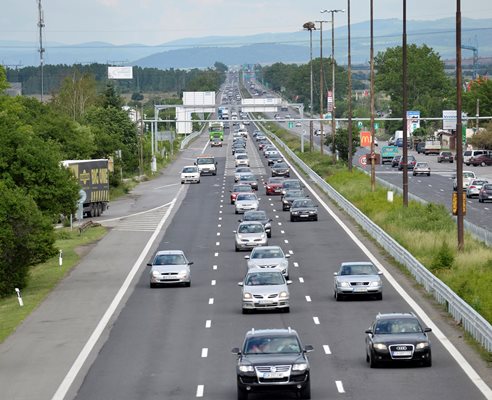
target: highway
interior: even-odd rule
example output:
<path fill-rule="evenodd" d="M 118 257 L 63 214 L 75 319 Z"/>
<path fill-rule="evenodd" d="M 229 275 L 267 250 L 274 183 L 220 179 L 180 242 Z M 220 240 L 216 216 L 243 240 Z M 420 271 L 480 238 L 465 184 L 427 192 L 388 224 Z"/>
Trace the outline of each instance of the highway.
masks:
<path fill-rule="evenodd" d="M 241 345 L 245 332 L 252 328 L 273 328 L 292 327 L 298 331 L 304 344 L 312 344 L 316 350 L 310 354 L 312 376 L 312 399 L 348 398 L 353 399 L 485 399 L 483 395 L 437 338 L 432 334 L 433 366 L 429 368 L 413 367 L 394 367 L 370 369 L 365 361 L 364 332 L 378 312 L 412 311 L 402 292 L 394 289 L 385 277 L 384 301 L 360 300 L 337 302 L 332 297 L 333 274 L 343 261 L 368 260 L 369 255 L 354 242 L 320 203 L 318 222 L 289 223 L 288 213 L 281 211 L 279 198 L 266 196 L 261 186 L 259 191 L 260 205 L 273 219 L 271 244 L 279 245 L 291 255 L 291 312 L 242 315 L 239 283 L 246 270 L 245 252 L 235 253 L 233 232 L 239 222 L 228 197 L 233 181 L 234 167 L 228 145 L 221 148 L 207 148 L 206 152 L 214 155 L 219 163 L 217 176 L 204 176 L 201 183 L 188 187 L 159 244 L 154 249 L 182 249 L 192 262 L 192 288 L 176 287 L 149 289 L 147 259 L 142 262 L 131 293 L 89 369 L 76 395 L 77 400 L 110 399 L 184 399 L 201 398 L 213 400 L 236 398 L 235 369 L 236 360 L 230 349 Z M 248 153 L 256 175 L 264 181 L 269 175 L 269 169 L 252 141 L 248 139 Z M 285 394 L 249 397 L 252 399 L 287 399 Z M 206 138 L 202 137 L 193 144 L 195 148 L 206 147 Z M 231 143 L 231 135 L 226 135 L 226 142 Z"/>

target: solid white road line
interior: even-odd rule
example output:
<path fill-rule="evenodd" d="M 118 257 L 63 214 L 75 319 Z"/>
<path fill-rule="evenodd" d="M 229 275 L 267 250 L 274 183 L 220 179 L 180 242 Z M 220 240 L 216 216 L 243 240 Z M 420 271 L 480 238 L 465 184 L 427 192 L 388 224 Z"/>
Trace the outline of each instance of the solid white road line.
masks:
<path fill-rule="evenodd" d="M 209 329 L 207 328 L 211 328 L 211 320 L 206 320 L 205 327 L 205 328 Z"/>
<path fill-rule="evenodd" d="M 332 354 L 329 346 L 327 345 L 323 345 L 323 347 L 325 354 L 329 355 Z"/>
<path fill-rule="evenodd" d="M 297 177 L 311 193 L 313 197 L 317 200 L 353 241 L 364 253 L 374 265 L 383 272 L 387 280 L 400 295 L 421 319 L 424 324 L 431 328 L 434 335 L 447 350 L 470 379 L 483 394 L 488 399 L 492 399 L 492 390 L 483 380 L 458 350 L 419 305 L 403 288 L 389 272 L 369 250 L 323 200 L 312 188 L 301 175 L 296 173 Z M 284 161 L 294 170 L 291 163 L 286 160 Z"/>
<path fill-rule="evenodd" d="M 345 393 L 345 392 L 342 381 L 335 381 L 337 388 L 338 392 L 341 393 Z"/>
<path fill-rule="evenodd" d="M 313 320 L 316 325 L 319 325 L 320 323 L 319 318 L 317 317 L 313 317 Z"/>
<path fill-rule="evenodd" d="M 214 298 L 209 298 L 209 300 L 208 304 L 210 305 L 214 304 Z"/>
<path fill-rule="evenodd" d="M 196 393 L 196 397 L 201 397 L 199 398 L 203 397 L 204 391 L 204 385 L 198 385 L 197 388 Z"/>
<path fill-rule="evenodd" d="M 72 366 L 62 381 L 51 400 L 63 400 L 71 386 L 97 342 L 103 333 L 119 305 L 129 288 L 135 276 L 140 269 L 142 264 L 147 257 L 152 246 L 169 216 L 183 188 L 182 186 L 171 202 L 169 208 L 158 224 L 149 240 L 131 269 L 123 283 L 86 343 L 77 357 Z"/>
<path fill-rule="evenodd" d="M 206 152 L 205 151 L 207 148 L 210 142 L 209 139 L 205 145 L 202 150 L 202 154 Z"/>
<path fill-rule="evenodd" d="M 300 283 L 304 283 L 304 278 L 303 277 L 299 277 L 299 281 Z"/>
<path fill-rule="evenodd" d="M 162 208 L 168 206 L 172 204 L 174 200 L 172 201 L 157 207 L 153 208 L 152 209 L 136 213 L 122 216 L 113 218 L 100 220 L 98 221 L 99 223 L 116 221 L 124 218 L 128 218 L 148 213 Z"/>
<path fill-rule="evenodd" d="M 201 355 L 202 358 L 206 358 L 208 355 L 208 348 L 202 348 Z"/>
<path fill-rule="evenodd" d="M 174 184 L 169 184 L 161 186 L 160 186 L 152 189 L 155 190 L 163 188 L 175 186 L 180 185 L 180 183 L 172 183 Z"/>

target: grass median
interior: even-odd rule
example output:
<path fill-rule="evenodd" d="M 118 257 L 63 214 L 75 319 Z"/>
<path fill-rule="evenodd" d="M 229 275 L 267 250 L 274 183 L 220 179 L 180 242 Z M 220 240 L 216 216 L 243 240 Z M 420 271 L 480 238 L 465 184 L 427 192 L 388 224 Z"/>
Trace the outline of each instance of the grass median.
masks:
<path fill-rule="evenodd" d="M 84 253 L 84 249 L 91 244 L 101 239 L 106 234 L 106 229 L 101 226 L 90 228 L 79 234 L 78 230 L 71 231 L 67 228 L 60 229 L 56 232 L 57 238 L 55 245 L 55 249 L 61 249 L 63 253 L 63 265 L 59 267 L 59 259 L 58 255 L 44 263 L 34 266 L 30 269 L 27 287 L 21 291 L 21 294 L 24 306 L 20 306 L 16 295 L 0 300 L 0 343 L 4 341 L 31 312 L 38 307 L 41 303 L 53 289 L 79 261 Z"/>
<path fill-rule="evenodd" d="M 300 152 L 299 138 L 289 133 L 284 129 L 273 123 L 269 123 L 265 126 L 286 144 L 308 165 L 353 204 L 405 248 L 436 276 L 440 279 L 487 320 L 492 323 L 492 254 L 492 249 L 468 234 L 465 235 L 465 249 L 459 253 L 456 246 L 456 225 L 446 208 L 442 205 L 430 204 L 425 205 L 411 200 L 407 208 L 403 207 L 402 197 L 395 194 L 393 203 L 387 202 L 387 189 L 377 185 L 376 192 L 371 192 L 370 177 L 355 168 L 352 173 L 348 172 L 345 164 L 339 163 L 334 165 L 331 156 L 322 156 L 317 152 Z"/>

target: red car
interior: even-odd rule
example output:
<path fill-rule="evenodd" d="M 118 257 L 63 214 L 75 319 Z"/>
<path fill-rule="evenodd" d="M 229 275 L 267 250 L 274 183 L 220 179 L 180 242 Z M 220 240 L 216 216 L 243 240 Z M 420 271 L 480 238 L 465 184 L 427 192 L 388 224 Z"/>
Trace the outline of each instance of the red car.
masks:
<path fill-rule="evenodd" d="M 239 193 L 248 193 L 252 192 L 251 186 L 246 184 L 235 184 L 230 192 L 231 192 L 230 198 L 230 202 L 231 204 L 235 204 L 236 198 Z"/>
<path fill-rule="evenodd" d="M 284 180 L 282 177 L 270 177 L 267 182 L 266 185 L 266 195 L 280 195 L 282 190 L 282 184 Z"/>
<path fill-rule="evenodd" d="M 482 154 L 475 157 L 471 157 L 469 163 L 475 166 L 481 166 L 492 165 L 492 157 L 484 154 Z"/>

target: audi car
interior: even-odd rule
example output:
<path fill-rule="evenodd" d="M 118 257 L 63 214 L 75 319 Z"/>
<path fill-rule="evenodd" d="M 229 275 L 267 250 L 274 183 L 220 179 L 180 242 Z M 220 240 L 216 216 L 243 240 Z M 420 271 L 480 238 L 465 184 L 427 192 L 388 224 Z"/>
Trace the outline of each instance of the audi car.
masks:
<path fill-rule="evenodd" d="M 345 262 L 341 264 L 339 271 L 334 273 L 334 296 L 337 301 L 339 301 L 346 297 L 366 295 L 374 296 L 377 300 L 382 300 L 382 291 L 383 287 L 381 278 L 382 272 L 378 271 L 376 267 L 370 262 Z"/>
<path fill-rule="evenodd" d="M 290 209 L 290 221 L 292 222 L 302 220 L 309 220 L 318 221 L 318 211 L 317 206 L 312 200 L 308 198 L 302 199 L 297 199 L 292 202 Z"/>

